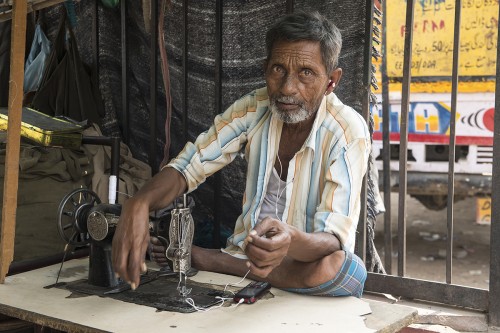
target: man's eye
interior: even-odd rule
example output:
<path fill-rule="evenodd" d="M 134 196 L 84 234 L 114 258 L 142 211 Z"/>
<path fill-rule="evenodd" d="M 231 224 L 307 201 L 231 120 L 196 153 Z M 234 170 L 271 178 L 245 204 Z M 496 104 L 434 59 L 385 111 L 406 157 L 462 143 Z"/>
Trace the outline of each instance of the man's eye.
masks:
<path fill-rule="evenodd" d="M 313 76 L 314 74 L 311 70 L 307 69 L 306 69 L 302 70 L 302 71 L 301 75 L 306 76 Z"/>
<path fill-rule="evenodd" d="M 273 72 L 279 73 L 283 73 L 284 72 L 282 67 L 277 65 L 274 65 L 272 68 Z"/>

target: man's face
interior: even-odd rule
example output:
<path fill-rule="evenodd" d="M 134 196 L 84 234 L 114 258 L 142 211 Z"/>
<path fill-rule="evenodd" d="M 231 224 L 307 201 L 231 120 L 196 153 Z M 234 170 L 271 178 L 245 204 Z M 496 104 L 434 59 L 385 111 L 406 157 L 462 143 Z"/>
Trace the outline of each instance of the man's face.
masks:
<path fill-rule="evenodd" d="M 315 114 L 318 109 L 327 88 L 329 80 L 329 76 L 323 63 L 319 42 L 311 41 L 296 41 L 292 42 L 284 41 L 278 41 L 274 43 L 271 56 L 266 65 L 266 75 L 267 88 L 270 99 L 271 109 L 274 114 L 285 123 L 298 123 L 308 119 Z"/>

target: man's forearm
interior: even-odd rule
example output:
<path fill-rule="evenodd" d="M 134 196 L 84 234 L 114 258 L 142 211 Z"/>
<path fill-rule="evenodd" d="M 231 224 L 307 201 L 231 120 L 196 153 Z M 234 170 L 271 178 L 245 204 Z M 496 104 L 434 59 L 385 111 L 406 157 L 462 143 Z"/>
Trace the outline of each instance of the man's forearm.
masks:
<path fill-rule="evenodd" d="M 149 211 L 163 208 L 167 206 L 176 198 L 186 192 L 187 186 L 185 179 L 182 174 L 175 169 L 170 167 L 166 167 L 162 171 L 158 173 L 148 182 L 134 195 L 133 199 L 149 206 Z"/>
<path fill-rule="evenodd" d="M 203 248 L 193 245 L 192 248 L 192 266 L 200 270 L 232 275 L 243 277 L 248 271 L 248 267 L 246 265 L 246 260 L 237 258 L 225 253 L 218 249 L 209 249 Z"/>
<path fill-rule="evenodd" d="M 193 246 L 192 251 L 192 265 L 199 270 L 209 271 L 219 273 L 233 275 L 241 277 L 245 276 L 249 270 L 247 266 L 247 260 L 234 257 L 217 249 L 207 249 Z M 284 262 L 282 267 L 271 274 L 267 278 L 263 279 L 250 273 L 246 277 L 260 281 L 266 281 L 277 287 L 298 287 L 302 286 L 301 282 L 298 275 L 293 273 L 300 273 L 300 270 L 294 270 L 294 272 L 288 272 L 288 270 L 294 266 Z"/>
<path fill-rule="evenodd" d="M 259 277 L 250 273 L 247 277 L 254 280 L 270 282 L 274 287 L 283 288 L 307 288 L 317 286 L 333 278 L 341 267 L 343 260 L 343 250 L 330 255 L 313 262 L 300 262 L 289 257 L 285 257 L 281 264 L 277 267 L 265 278 Z M 192 265 L 197 269 L 238 276 L 243 277 L 248 271 L 247 260 L 234 257 L 217 249 L 206 249 L 193 246 L 192 257 Z"/>
<path fill-rule="evenodd" d="M 307 262 L 313 262 L 331 254 L 341 249 L 340 243 L 337 237 L 331 234 L 322 232 L 316 233 L 308 233 L 302 232 L 293 227 L 291 228 L 292 238 L 288 252 L 288 256 L 298 261 Z"/>

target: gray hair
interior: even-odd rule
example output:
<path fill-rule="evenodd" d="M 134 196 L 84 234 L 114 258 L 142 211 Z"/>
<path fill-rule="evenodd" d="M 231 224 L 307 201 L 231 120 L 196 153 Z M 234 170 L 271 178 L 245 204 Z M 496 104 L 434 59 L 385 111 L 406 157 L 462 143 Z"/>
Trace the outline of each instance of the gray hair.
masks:
<path fill-rule="evenodd" d="M 320 42 L 321 53 L 327 72 L 330 73 L 337 67 L 339 55 L 342 45 L 342 38 L 339 29 L 329 20 L 317 12 L 308 13 L 300 11 L 295 13 L 284 16 L 271 26 L 266 35 L 267 59 L 271 56 L 273 45 L 276 41 L 297 41 L 304 40 Z"/>

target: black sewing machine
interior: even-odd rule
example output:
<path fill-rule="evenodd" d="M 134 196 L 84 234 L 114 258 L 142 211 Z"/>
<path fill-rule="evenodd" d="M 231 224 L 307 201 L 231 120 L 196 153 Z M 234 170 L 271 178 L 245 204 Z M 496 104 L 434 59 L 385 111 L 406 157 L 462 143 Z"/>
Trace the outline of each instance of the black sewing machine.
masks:
<path fill-rule="evenodd" d="M 96 193 L 87 189 L 76 189 L 64 197 L 59 205 L 57 226 L 61 237 L 70 245 L 77 247 L 90 245 L 88 283 L 95 286 L 104 287 L 117 287 L 120 282 L 115 276 L 111 259 L 112 240 L 121 212 L 121 205 L 102 203 Z M 179 292 L 181 296 L 190 292 L 186 287 L 186 275 L 191 268 L 191 250 L 194 232 L 194 224 L 185 196 L 184 201 L 180 203 L 166 215 L 159 219 L 150 218 L 149 225 L 150 235 L 154 236 L 161 240 L 166 249 L 167 258 L 171 260 L 170 265 L 171 270 L 179 274 Z"/>

